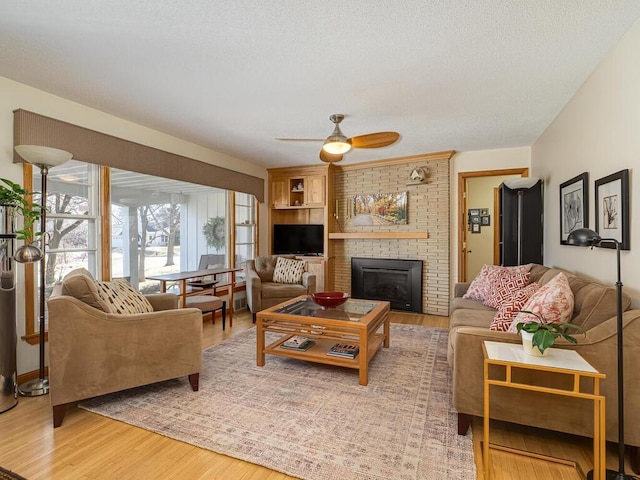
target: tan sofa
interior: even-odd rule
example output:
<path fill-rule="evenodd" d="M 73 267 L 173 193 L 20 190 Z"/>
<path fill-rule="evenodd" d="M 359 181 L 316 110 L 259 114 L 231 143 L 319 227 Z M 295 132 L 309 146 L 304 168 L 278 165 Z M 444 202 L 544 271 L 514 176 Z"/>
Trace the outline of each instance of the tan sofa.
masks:
<path fill-rule="evenodd" d="M 128 314 L 107 313 L 91 305 L 91 296 L 85 288 L 73 290 L 73 294 L 80 298 L 63 293 L 66 277 L 62 286 L 58 287 L 48 301 L 49 368 L 50 398 L 53 409 L 54 427 L 60 426 L 64 418 L 67 404 L 81 400 L 134 387 L 188 375 L 191 388 L 197 392 L 202 361 L 202 315 L 200 310 L 194 308 L 178 309 L 178 296 L 168 293 L 145 296 L 155 311 L 146 313 Z"/>
<path fill-rule="evenodd" d="M 253 315 L 254 322 L 256 313 L 262 310 L 278 304 L 297 296 L 315 293 L 316 287 L 316 277 L 313 273 L 305 271 L 302 276 L 302 282 L 299 284 L 293 284 L 277 283 L 273 282 L 273 276 L 278 255 L 267 255 L 265 256 L 258 256 L 253 260 L 247 260 L 245 268 L 246 280 L 246 290 L 248 306 Z M 286 258 L 294 258 L 294 256 L 288 255 L 280 255 Z"/>
<path fill-rule="evenodd" d="M 448 361 L 453 370 L 453 402 L 458 414 L 458 433 L 463 435 L 467 432 L 472 416 L 483 416 L 483 361 L 482 342 L 486 340 L 521 344 L 518 334 L 488 330 L 496 311 L 476 301 L 462 298 L 470 283 L 464 283 L 455 286 L 451 307 Z M 563 340 L 557 340 L 556 347 L 575 349 L 593 366 L 608 377 L 602 383 L 602 392 L 606 398 L 606 429 L 608 441 L 618 442 L 617 389 L 617 361 L 616 288 L 601 285 L 565 271 L 574 295 L 575 303 L 572 323 L 582 325 L 587 336 L 577 335 L 578 345 L 573 345 Z M 593 436 L 593 403 L 564 397 L 514 389 L 493 388 L 491 392 L 491 418 L 589 437 Z M 628 310 L 631 300 L 624 294 L 623 303 L 624 312 L 623 321 L 625 392 L 625 444 L 632 446 L 634 470 L 640 467 L 640 353 L 640 310 Z M 544 285 L 562 270 L 534 265 L 531 271 L 531 281 Z M 543 375 L 538 372 L 529 374 L 534 377 Z M 550 379 L 551 384 L 557 384 L 558 379 Z"/>

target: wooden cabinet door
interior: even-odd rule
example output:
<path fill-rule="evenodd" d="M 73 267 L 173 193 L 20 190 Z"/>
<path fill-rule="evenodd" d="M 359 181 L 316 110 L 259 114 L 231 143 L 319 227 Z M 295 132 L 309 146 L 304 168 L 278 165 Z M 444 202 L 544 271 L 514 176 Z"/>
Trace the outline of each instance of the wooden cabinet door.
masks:
<path fill-rule="evenodd" d="M 325 177 L 321 175 L 316 176 L 309 176 L 305 177 L 305 206 L 324 206 L 325 202 Z"/>
<path fill-rule="evenodd" d="M 288 178 L 274 178 L 271 183 L 271 203 L 273 207 L 285 207 L 289 206 L 289 182 Z"/>

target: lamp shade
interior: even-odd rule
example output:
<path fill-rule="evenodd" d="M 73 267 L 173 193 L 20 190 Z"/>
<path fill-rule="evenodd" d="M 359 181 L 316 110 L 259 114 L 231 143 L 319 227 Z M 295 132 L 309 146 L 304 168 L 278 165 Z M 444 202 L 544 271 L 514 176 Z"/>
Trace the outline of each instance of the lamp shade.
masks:
<path fill-rule="evenodd" d="M 22 263 L 32 263 L 40 261 L 43 257 L 43 253 L 41 249 L 36 246 L 32 244 L 25 244 L 18 248 L 15 253 L 14 256 L 15 261 Z"/>
<path fill-rule="evenodd" d="M 332 154 L 343 154 L 348 152 L 351 148 L 351 144 L 349 143 L 347 138 L 341 131 L 337 123 L 333 132 L 325 141 L 322 148 L 326 152 Z"/>
<path fill-rule="evenodd" d="M 569 233 L 567 240 L 567 244 L 571 245 L 584 246 L 594 246 L 601 242 L 602 238 L 600 237 L 598 233 L 593 230 L 586 228 L 579 228 L 581 229 L 576 229 Z"/>
<path fill-rule="evenodd" d="M 327 139 L 322 147 L 325 152 L 332 154 L 342 154 L 347 153 L 351 149 L 351 145 L 345 141 L 337 140 L 331 140 Z"/>
<path fill-rule="evenodd" d="M 35 145 L 19 145 L 14 148 L 21 158 L 27 162 L 38 166 L 53 167 L 61 165 L 72 158 L 73 154 L 66 151 L 50 147 Z"/>
<path fill-rule="evenodd" d="M 538 183 L 540 179 L 537 177 L 519 177 L 517 178 L 512 178 L 504 180 L 504 185 L 510 189 L 515 190 L 525 190 L 531 188 Z"/>

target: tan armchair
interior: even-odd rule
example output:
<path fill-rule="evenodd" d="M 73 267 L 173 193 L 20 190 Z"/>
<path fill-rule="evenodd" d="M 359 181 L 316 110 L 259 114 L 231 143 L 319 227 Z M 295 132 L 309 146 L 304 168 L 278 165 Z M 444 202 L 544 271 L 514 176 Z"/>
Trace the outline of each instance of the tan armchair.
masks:
<path fill-rule="evenodd" d="M 87 271 L 83 269 L 70 273 L 48 301 L 49 319 L 49 367 L 50 397 L 53 409 L 54 428 L 60 426 L 64 418 L 67 404 L 88 398 L 182 376 L 188 376 L 191 387 L 194 391 L 198 390 L 200 372 L 202 365 L 202 318 L 200 310 L 194 308 L 178 309 L 178 296 L 169 293 L 149 295 L 145 297 L 154 311 L 143 313 L 112 313 L 101 310 L 105 305 L 96 297 L 95 282 Z M 71 288 L 71 279 L 75 285 Z"/>
<path fill-rule="evenodd" d="M 245 265 L 247 302 L 249 309 L 253 315 L 253 321 L 255 322 L 257 312 L 300 295 L 307 295 L 316 292 L 316 275 L 307 271 L 303 272 L 301 282 L 296 284 L 278 283 L 273 282 L 274 272 L 278 256 L 274 255 L 268 256 L 258 256 L 253 260 L 247 260 Z M 289 258 L 295 258 L 292 256 L 282 255 L 282 257 Z"/>

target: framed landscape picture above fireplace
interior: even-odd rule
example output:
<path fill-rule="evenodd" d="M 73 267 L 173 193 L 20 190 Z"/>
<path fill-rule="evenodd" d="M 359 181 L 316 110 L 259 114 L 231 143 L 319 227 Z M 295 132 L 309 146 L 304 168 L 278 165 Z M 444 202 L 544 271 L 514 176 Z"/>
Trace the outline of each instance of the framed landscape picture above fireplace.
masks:
<path fill-rule="evenodd" d="M 407 224 L 407 192 L 393 193 L 359 194 L 354 196 L 353 207 L 353 217 L 350 224 L 357 226 L 394 225 L 403 224 Z"/>

